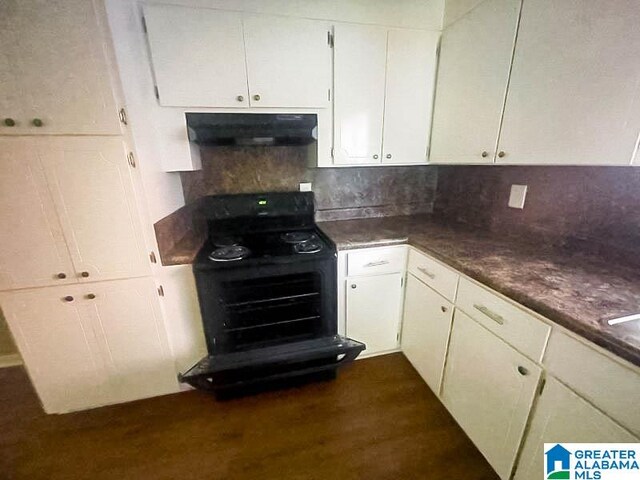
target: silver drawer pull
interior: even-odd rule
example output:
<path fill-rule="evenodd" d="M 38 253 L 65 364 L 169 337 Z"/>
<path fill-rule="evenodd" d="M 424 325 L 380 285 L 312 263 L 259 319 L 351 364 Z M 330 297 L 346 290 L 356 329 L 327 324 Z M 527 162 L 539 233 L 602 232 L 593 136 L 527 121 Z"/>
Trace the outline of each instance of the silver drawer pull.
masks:
<path fill-rule="evenodd" d="M 364 268 L 374 267 L 389 264 L 389 261 L 385 260 L 380 260 L 378 261 L 370 262 L 364 265 Z"/>
<path fill-rule="evenodd" d="M 417 267 L 418 270 L 428 277 L 432 279 L 435 279 L 436 275 L 430 272 L 424 267 Z"/>
<path fill-rule="evenodd" d="M 491 311 L 491 310 L 486 307 L 482 305 L 474 304 L 473 307 L 500 325 L 503 325 L 505 321 L 503 317 L 496 313 Z"/>

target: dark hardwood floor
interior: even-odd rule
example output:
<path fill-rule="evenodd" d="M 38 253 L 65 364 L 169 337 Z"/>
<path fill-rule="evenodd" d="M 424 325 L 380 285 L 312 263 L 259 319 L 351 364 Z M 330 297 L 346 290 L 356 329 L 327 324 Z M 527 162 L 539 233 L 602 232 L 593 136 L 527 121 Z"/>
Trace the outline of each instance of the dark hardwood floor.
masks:
<path fill-rule="evenodd" d="M 360 361 L 342 370 L 337 380 L 221 402 L 204 393 L 193 391 L 65 415 L 44 415 L 22 368 L 0 369 L 0 478 L 5 479 L 225 479 L 269 480 L 274 479 L 326 480 L 429 479 L 496 480 L 497 476 L 402 355 L 394 354 Z"/>

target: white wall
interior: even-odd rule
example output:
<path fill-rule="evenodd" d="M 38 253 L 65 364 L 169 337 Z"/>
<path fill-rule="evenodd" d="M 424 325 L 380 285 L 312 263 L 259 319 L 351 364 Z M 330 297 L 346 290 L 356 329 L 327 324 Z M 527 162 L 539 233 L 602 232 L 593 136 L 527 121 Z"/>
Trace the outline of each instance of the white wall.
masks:
<path fill-rule="evenodd" d="M 487 0 L 445 0 L 444 12 L 443 27 L 445 27 L 451 24 L 475 8 L 475 7 Z"/>

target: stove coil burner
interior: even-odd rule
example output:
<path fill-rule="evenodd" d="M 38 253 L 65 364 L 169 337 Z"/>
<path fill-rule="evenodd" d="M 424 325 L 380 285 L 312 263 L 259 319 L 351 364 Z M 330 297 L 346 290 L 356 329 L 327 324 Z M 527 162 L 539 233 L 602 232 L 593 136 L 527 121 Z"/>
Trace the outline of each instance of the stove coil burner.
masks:
<path fill-rule="evenodd" d="M 221 237 L 213 238 L 212 243 L 216 248 L 228 247 L 235 246 L 239 246 L 240 242 L 238 238 L 229 236 Z"/>
<path fill-rule="evenodd" d="M 302 254 L 307 254 L 316 253 L 322 250 L 322 245 L 314 240 L 307 241 L 301 242 L 294 245 L 294 252 Z"/>
<path fill-rule="evenodd" d="M 303 242 L 307 242 L 315 238 L 315 236 L 313 233 L 301 231 L 295 231 L 293 232 L 288 232 L 281 235 L 282 240 L 286 243 L 293 244 L 298 244 Z"/>
<path fill-rule="evenodd" d="M 213 261 L 225 262 L 226 261 L 235 261 L 243 259 L 250 255 L 250 250 L 243 246 L 235 245 L 233 246 L 227 246 L 215 249 L 209 256 L 209 259 Z"/>

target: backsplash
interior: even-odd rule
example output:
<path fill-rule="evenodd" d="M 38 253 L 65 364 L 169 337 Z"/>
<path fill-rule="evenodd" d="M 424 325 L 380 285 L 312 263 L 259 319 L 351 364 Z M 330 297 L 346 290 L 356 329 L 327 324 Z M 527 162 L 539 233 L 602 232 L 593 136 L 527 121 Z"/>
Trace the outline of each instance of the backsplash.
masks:
<path fill-rule="evenodd" d="M 631 167 L 543 167 L 497 166 L 440 166 L 438 170 L 438 183 L 435 213 L 450 219 L 487 228 L 493 231 L 502 231 L 506 235 L 538 235 L 541 241 L 557 242 L 567 246 L 588 243 L 590 247 L 602 250 L 615 250 L 622 256 L 637 252 L 640 247 L 640 169 Z M 511 184 L 529 185 L 524 210 L 510 209 L 507 205 Z"/>
<path fill-rule="evenodd" d="M 202 170 L 180 173 L 186 203 L 191 204 L 206 195 L 298 190 L 300 182 L 312 182 L 318 210 L 317 220 L 326 220 L 432 212 L 437 180 L 437 167 L 420 166 L 396 167 L 309 168 L 307 157 L 307 146 L 290 146 L 272 147 L 215 147 L 202 149 Z"/>

